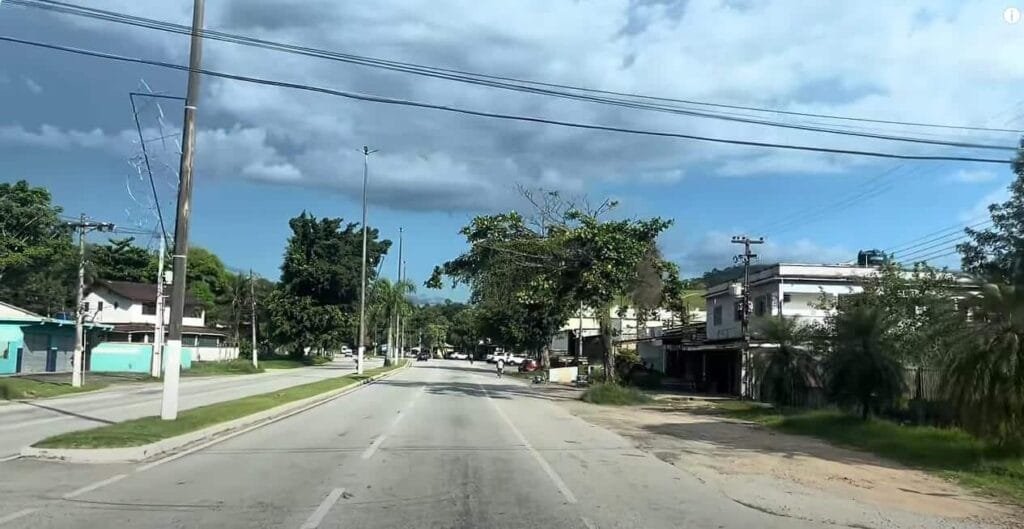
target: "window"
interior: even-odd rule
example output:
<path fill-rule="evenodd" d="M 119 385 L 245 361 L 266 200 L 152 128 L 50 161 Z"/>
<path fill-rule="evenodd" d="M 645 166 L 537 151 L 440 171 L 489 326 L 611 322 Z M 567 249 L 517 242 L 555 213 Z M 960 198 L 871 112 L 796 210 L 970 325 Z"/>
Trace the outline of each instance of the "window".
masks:
<path fill-rule="evenodd" d="M 90 310 L 90 302 L 86 301 L 84 301 L 82 305 L 82 310 L 86 313 L 88 313 Z"/>
<path fill-rule="evenodd" d="M 722 306 L 719 305 L 714 307 L 713 312 L 713 325 L 722 325 Z"/>
<path fill-rule="evenodd" d="M 762 316 L 766 313 L 767 303 L 766 296 L 761 295 L 757 297 L 755 301 L 754 314 L 757 316 Z"/>
<path fill-rule="evenodd" d="M 742 302 L 736 301 L 738 302 L 734 302 L 734 321 L 743 321 L 743 306 Z"/>
<path fill-rule="evenodd" d="M 142 309 L 142 314 L 147 315 L 156 315 L 156 303 L 144 303 Z"/>
<path fill-rule="evenodd" d="M 119 304 L 116 300 L 113 304 L 113 307 L 116 311 L 119 307 Z"/>
<path fill-rule="evenodd" d="M 791 294 L 787 293 L 784 293 L 783 296 L 783 302 L 786 303 L 791 301 Z"/>
<path fill-rule="evenodd" d="M 201 347 L 216 347 L 220 345 L 220 341 L 218 336 L 208 335 L 199 335 L 197 339 L 197 345 Z"/>
<path fill-rule="evenodd" d="M 103 301 L 99 301 L 98 303 L 97 301 L 97 312 L 102 312 L 104 308 L 104 304 Z"/>

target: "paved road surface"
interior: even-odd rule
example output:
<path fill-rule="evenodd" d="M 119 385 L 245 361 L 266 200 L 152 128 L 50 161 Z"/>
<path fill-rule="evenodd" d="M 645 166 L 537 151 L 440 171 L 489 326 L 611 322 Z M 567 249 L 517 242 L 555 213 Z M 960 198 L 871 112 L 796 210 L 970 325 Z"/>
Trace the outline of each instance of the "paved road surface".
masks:
<path fill-rule="evenodd" d="M 771 515 L 737 504 L 680 470 L 638 450 L 622 437 L 573 417 L 517 380 L 498 380 L 485 366 L 433 360 L 313 409 L 182 457 L 144 465 L 69 465 L 23 460 L 0 463 L 0 528 L 243 528 L 644 528 L 699 528 L 826 527 Z"/>
<path fill-rule="evenodd" d="M 17 454 L 22 447 L 55 434 L 88 428 L 103 424 L 159 414 L 162 388 L 157 382 L 120 386 L 92 393 L 28 402 L 14 402 L 0 405 L 0 459 Z M 322 366 L 271 371 L 262 374 L 190 378 L 181 379 L 180 407 L 185 409 L 277 390 L 326 378 L 341 376 L 355 370 L 353 359 L 340 359 Z M 380 366 L 380 361 L 368 362 L 368 367 Z"/>

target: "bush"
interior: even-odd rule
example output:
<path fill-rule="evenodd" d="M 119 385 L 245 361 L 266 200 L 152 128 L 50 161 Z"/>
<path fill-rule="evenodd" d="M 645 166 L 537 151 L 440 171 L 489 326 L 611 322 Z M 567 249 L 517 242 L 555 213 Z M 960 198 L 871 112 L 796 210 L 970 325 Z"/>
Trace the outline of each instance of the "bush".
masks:
<path fill-rule="evenodd" d="M 652 400 L 649 396 L 633 387 L 627 387 L 612 383 L 603 383 L 592 386 L 585 391 L 581 397 L 583 401 L 595 404 L 608 405 L 630 405 L 647 403 Z"/>

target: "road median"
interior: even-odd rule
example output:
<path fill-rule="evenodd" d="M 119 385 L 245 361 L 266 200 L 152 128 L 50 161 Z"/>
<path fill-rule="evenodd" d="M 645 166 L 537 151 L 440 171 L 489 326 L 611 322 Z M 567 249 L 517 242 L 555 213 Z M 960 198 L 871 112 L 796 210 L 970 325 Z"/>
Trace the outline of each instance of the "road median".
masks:
<path fill-rule="evenodd" d="M 408 366 L 407 362 L 398 366 L 369 370 L 363 375 L 348 375 L 291 387 L 282 390 L 182 411 L 176 421 L 162 421 L 157 415 L 54 436 L 22 449 L 21 455 L 25 457 L 81 463 L 137 462 L 184 449 L 223 437 L 233 433 L 254 428 L 306 410 L 348 393 Z"/>

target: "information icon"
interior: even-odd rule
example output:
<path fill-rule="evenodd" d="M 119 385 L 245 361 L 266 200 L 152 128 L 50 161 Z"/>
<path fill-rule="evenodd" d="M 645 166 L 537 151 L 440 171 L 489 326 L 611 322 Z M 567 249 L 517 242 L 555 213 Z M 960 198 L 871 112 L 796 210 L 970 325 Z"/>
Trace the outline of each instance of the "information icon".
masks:
<path fill-rule="evenodd" d="M 1022 16 L 1021 9 L 1014 7 L 1009 7 L 1004 10 L 1003 17 L 1006 22 L 1010 24 L 1016 24 L 1021 21 Z"/>

